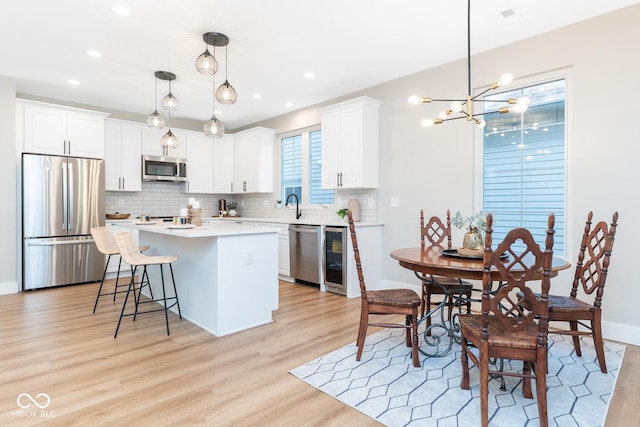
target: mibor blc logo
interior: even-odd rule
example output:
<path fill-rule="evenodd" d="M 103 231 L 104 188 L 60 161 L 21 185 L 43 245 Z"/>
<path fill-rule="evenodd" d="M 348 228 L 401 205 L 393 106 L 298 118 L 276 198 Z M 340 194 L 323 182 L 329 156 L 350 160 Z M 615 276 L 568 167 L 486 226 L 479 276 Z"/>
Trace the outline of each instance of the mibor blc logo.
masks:
<path fill-rule="evenodd" d="M 13 417 L 36 418 L 34 417 L 49 418 L 55 417 L 55 411 L 46 409 L 51 405 L 51 398 L 45 393 L 39 393 L 34 397 L 27 393 L 21 393 L 16 400 L 18 406 L 22 409 L 11 411 L 11 416 Z"/>

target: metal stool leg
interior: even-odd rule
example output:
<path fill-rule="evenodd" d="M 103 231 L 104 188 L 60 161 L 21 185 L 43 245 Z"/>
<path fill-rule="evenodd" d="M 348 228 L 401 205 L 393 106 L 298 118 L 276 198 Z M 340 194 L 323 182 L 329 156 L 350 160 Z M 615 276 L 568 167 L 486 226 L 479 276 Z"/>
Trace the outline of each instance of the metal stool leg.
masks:
<path fill-rule="evenodd" d="M 164 265 L 160 264 L 160 272 L 162 284 L 163 298 L 164 310 L 166 325 L 167 331 L 167 335 L 170 335 L 168 313 L 167 301 L 165 287 L 165 282 L 163 270 L 163 266 Z"/>
<path fill-rule="evenodd" d="M 114 336 L 114 340 L 117 336 L 122 319 L 124 315 L 125 310 L 129 295 L 130 292 L 133 286 L 134 290 L 134 295 L 135 293 L 135 282 L 134 275 L 132 275 L 131 278 L 128 289 L 127 290 L 118 322 Z M 133 269 L 135 273 L 137 267 Z M 137 310 L 137 303 L 136 305 L 136 312 Z"/>
<path fill-rule="evenodd" d="M 93 313 L 95 313 L 98 301 L 101 295 L 101 291 L 103 287 L 106 274 L 111 256 L 110 254 L 107 259 L 107 260 L 103 274 L 99 289 L 94 305 L 93 309 Z"/>
<path fill-rule="evenodd" d="M 178 308 L 179 318 L 182 319 L 180 307 L 178 297 L 177 291 L 175 283 L 174 275 L 172 267 L 172 264 L 169 264 L 171 275 L 173 285 L 177 308 Z"/>

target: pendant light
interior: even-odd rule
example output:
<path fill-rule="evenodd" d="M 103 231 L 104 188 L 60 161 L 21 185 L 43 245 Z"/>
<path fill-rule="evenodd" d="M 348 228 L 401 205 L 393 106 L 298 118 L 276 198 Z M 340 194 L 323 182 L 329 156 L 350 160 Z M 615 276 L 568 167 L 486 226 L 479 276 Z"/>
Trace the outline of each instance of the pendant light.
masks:
<path fill-rule="evenodd" d="M 229 83 L 227 79 L 228 62 L 227 55 L 227 50 L 228 48 L 225 44 L 225 81 L 216 91 L 216 97 L 219 102 L 223 104 L 234 104 L 237 100 L 238 95 L 236 91 Z"/>
<path fill-rule="evenodd" d="M 149 127 L 161 129 L 165 126 L 165 121 L 163 117 L 158 113 L 157 108 L 157 82 L 159 77 L 157 73 L 164 73 L 162 72 L 155 72 L 154 77 L 155 75 L 155 89 L 154 108 L 154 112 L 148 116 L 146 123 L 147 123 Z"/>
<path fill-rule="evenodd" d="M 197 69 L 199 73 L 206 75 L 212 75 L 216 73 L 218 69 L 218 63 L 215 57 L 215 38 L 219 33 L 203 33 L 203 39 L 205 43 L 205 52 L 198 56 L 195 63 Z M 209 45 L 214 46 L 214 55 L 211 55 L 208 49 Z M 228 38 L 227 41 L 228 44 Z"/>
<path fill-rule="evenodd" d="M 215 74 L 212 78 L 213 84 L 212 94 L 213 104 L 213 114 L 211 118 L 204 125 L 204 134 L 208 137 L 218 138 L 224 136 L 225 130 L 224 125 L 216 118 L 215 111 L 215 103 L 216 99 L 215 92 Z"/>
<path fill-rule="evenodd" d="M 162 99 L 161 104 L 164 109 L 170 111 L 176 111 L 179 107 L 179 102 L 176 97 L 172 94 L 171 89 L 171 81 L 175 79 L 176 75 L 171 73 L 165 72 L 165 76 L 164 80 L 169 80 L 169 93 Z"/>
<path fill-rule="evenodd" d="M 172 73 L 163 71 L 156 72 L 156 77 L 163 80 L 169 81 L 169 94 L 163 98 L 163 107 L 168 110 L 168 132 L 161 137 L 160 141 L 163 151 L 163 156 L 168 156 L 168 149 L 176 149 L 179 145 L 179 139 L 171 132 L 171 111 L 177 109 L 179 105 L 176 98 L 171 94 L 171 82 L 176 79 L 176 75 Z M 167 105 L 165 108 L 165 102 L 168 98 Z"/>

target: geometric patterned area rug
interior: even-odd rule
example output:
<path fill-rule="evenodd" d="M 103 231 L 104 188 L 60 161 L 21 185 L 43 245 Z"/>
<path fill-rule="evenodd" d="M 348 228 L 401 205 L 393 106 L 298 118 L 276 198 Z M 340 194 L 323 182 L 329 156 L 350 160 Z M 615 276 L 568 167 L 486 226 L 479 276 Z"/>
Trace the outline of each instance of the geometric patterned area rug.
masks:
<path fill-rule="evenodd" d="M 421 368 L 413 368 L 410 351 L 404 341 L 404 330 L 385 329 L 367 337 L 361 361 L 357 362 L 355 358 L 357 348 L 355 342 L 290 371 L 296 377 L 381 423 L 388 426 L 437 426 L 474 427 L 480 425 L 479 372 L 475 367 L 470 370 L 470 390 L 462 390 L 459 386 L 461 377 L 460 346 L 455 344 L 450 352 L 442 357 L 427 357 L 421 354 Z M 550 426 L 599 426 L 603 424 L 625 349 L 625 345 L 605 342 L 605 354 L 608 370 L 607 374 L 600 373 L 593 343 L 587 336 L 582 339 L 582 357 L 576 357 L 570 337 L 549 334 L 549 373 L 547 377 L 548 420 Z M 500 379 L 491 379 L 489 387 L 489 422 L 491 426 L 539 426 L 537 403 L 535 397 L 535 381 L 531 381 L 534 399 L 527 399 L 522 396 L 521 378 L 505 377 L 506 391 L 500 391 Z M 504 370 L 522 370 L 522 361 L 504 362 Z"/>

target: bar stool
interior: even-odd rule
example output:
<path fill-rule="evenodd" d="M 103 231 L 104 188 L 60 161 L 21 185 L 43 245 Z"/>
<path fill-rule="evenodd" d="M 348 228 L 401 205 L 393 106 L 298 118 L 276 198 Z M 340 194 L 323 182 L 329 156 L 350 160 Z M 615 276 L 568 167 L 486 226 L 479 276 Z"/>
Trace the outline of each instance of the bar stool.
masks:
<path fill-rule="evenodd" d="M 151 313 L 164 310 L 167 334 L 170 335 L 168 315 L 168 310 L 174 306 L 177 306 L 179 317 L 182 319 L 172 266 L 172 263 L 179 259 L 179 255 L 161 256 L 146 256 L 141 253 L 129 232 L 118 232 L 113 235 L 122 259 L 132 266 L 132 276 L 126 294 L 114 336 L 116 339 L 123 316 L 133 316 L 135 322 L 137 314 Z M 143 268 L 143 277 L 147 277 L 147 267 L 150 265 L 159 265 L 162 288 L 162 298 L 153 299 L 153 295 L 149 300 L 141 301 L 141 294 L 142 286 L 138 286 L 138 293 L 136 298 L 136 283 L 134 279 L 135 273 L 139 267 Z M 174 296 L 167 297 L 166 292 L 163 265 L 168 263 L 174 291 Z M 145 311 L 138 311 L 140 304 L 162 302 L 163 307 L 158 309 L 152 309 Z M 134 312 L 125 314 L 125 310 L 129 295 L 132 290 L 134 294 L 135 308 Z"/>
<path fill-rule="evenodd" d="M 116 296 L 117 294 L 126 292 L 126 290 L 118 290 L 118 288 L 128 287 L 128 284 L 119 284 L 119 278 L 121 269 L 122 259 L 121 257 L 119 261 L 116 277 L 116 282 L 114 286 L 113 292 L 102 292 L 108 268 L 112 255 L 119 255 L 120 253 L 112 234 L 107 227 L 96 227 L 91 229 L 91 234 L 98 250 L 103 254 L 107 256 L 107 259 L 100 285 L 93 309 L 93 313 L 95 313 L 100 296 L 113 295 L 113 301 L 115 302 Z M 138 249 L 142 252 L 148 250 L 150 246 L 139 246 Z M 143 276 L 140 283 L 148 283 L 148 278 Z"/>

